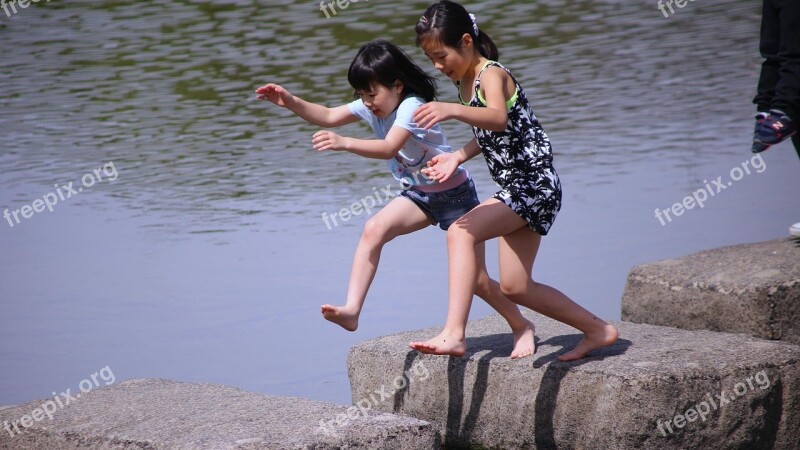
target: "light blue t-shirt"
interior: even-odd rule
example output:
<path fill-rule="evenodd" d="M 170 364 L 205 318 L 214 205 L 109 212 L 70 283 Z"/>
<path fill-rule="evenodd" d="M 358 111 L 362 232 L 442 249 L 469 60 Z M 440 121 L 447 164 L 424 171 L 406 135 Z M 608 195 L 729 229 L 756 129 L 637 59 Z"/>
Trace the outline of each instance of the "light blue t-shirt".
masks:
<path fill-rule="evenodd" d="M 413 114 L 424 102 L 423 98 L 413 95 L 409 95 L 403 99 L 398 108 L 385 118 L 380 118 L 375 115 L 366 107 L 361 99 L 356 100 L 348 104 L 351 113 L 369 124 L 377 138 L 384 140 L 392 126 L 399 126 L 409 131 L 411 136 L 395 157 L 387 161 L 389 169 L 394 177 L 405 185 L 427 186 L 438 183 L 428 179 L 419 171 L 427 166 L 428 161 L 438 154 L 450 152 L 451 149 L 443 132 L 438 124 L 428 130 L 418 127 L 413 120 Z M 460 167 L 454 175 L 460 174 L 464 169 Z"/>

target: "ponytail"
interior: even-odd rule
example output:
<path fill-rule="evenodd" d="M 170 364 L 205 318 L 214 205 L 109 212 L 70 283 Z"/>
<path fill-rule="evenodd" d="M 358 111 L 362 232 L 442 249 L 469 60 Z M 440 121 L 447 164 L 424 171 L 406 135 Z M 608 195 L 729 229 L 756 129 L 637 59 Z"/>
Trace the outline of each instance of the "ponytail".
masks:
<path fill-rule="evenodd" d="M 480 53 L 486 58 L 490 60 L 497 61 L 499 58 L 499 53 L 497 48 L 492 39 L 486 33 L 481 30 L 479 30 L 477 38 L 475 39 L 476 45 Z"/>

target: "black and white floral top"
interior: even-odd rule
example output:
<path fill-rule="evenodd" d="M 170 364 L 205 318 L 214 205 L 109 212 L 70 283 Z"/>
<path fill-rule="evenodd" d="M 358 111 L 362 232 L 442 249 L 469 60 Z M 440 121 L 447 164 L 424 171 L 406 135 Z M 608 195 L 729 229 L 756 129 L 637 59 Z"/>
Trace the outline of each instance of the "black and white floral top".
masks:
<path fill-rule="evenodd" d="M 456 83 L 459 90 L 459 98 L 463 104 L 473 107 L 487 107 L 481 91 L 481 76 L 488 67 L 496 66 L 506 71 L 515 83 L 515 94 L 507 101 L 508 121 L 506 129 L 498 132 L 473 127 L 473 132 L 481 149 L 493 179 L 501 189 L 493 196 L 506 204 L 526 221 L 533 230 L 543 235 L 547 234 L 560 208 L 562 195 L 560 181 L 552 163 L 553 159 L 550 141 L 532 110 L 523 90 L 509 70 L 498 62 L 488 60 L 476 78 L 473 97 L 469 103 L 463 101 L 460 94 L 460 83 Z"/>

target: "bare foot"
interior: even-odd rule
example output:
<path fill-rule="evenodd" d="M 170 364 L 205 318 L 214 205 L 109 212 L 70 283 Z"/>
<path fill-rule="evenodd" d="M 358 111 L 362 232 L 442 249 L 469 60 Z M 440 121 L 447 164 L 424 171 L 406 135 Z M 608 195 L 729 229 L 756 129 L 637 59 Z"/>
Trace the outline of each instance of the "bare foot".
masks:
<path fill-rule="evenodd" d="M 524 328 L 519 330 L 513 331 L 514 341 L 514 348 L 511 354 L 511 359 L 517 359 L 532 355 L 536 352 L 535 339 L 534 341 L 535 331 L 535 327 L 533 323 L 526 320 L 528 325 Z"/>
<path fill-rule="evenodd" d="M 584 336 L 574 349 L 557 358 L 561 361 L 570 361 L 582 358 L 592 351 L 615 343 L 618 337 L 618 331 L 612 324 L 607 324 L 596 332 L 584 335 Z"/>
<path fill-rule="evenodd" d="M 358 326 L 358 322 L 359 314 L 348 310 L 344 307 L 339 307 L 327 304 L 321 306 L 321 311 L 325 319 L 339 325 L 346 330 L 351 332 L 356 330 Z"/>
<path fill-rule="evenodd" d="M 464 339 L 456 339 L 449 337 L 451 336 L 444 331 L 437 336 L 425 342 L 411 342 L 408 346 L 422 353 L 440 355 L 463 356 L 466 351 L 466 344 Z"/>

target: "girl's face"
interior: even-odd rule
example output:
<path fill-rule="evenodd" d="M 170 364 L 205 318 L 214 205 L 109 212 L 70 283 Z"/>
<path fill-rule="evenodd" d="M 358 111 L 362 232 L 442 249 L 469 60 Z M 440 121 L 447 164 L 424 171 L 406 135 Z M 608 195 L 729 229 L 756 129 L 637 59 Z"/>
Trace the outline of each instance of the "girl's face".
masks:
<path fill-rule="evenodd" d="M 403 84 L 397 80 L 391 88 L 377 83 L 371 85 L 368 90 L 358 90 L 357 93 L 362 100 L 365 106 L 371 110 L 378 118 L 385 118 L 391 114 L 398 107 L 402 100 Z"/>
<path fill-rule="evenodd" d="M 456 48 L 447 46 L 436 39 L 428 39 L 424 41 L 420 45 L 426 55 L 433 64 L 435 69 L 438 70 L 454 82 L 461 80 L 471 67 L 473 61 L 474 55 L 471 36 L 465 34 L 463 38 L 461 47 Z"/>

